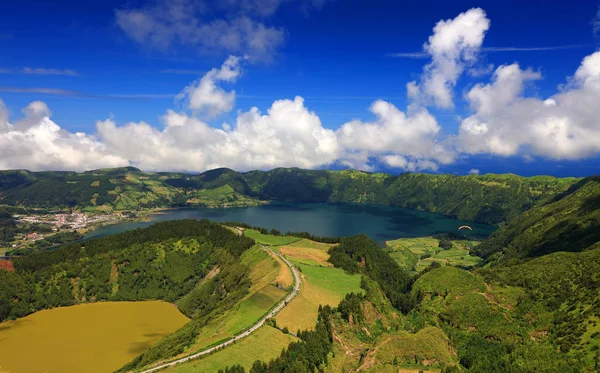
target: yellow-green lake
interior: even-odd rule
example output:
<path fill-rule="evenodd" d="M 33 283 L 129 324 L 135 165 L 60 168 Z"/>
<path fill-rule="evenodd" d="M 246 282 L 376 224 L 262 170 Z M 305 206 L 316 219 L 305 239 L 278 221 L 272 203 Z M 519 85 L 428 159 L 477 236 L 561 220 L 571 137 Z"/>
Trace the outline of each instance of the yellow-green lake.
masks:
<path fill-rule="evenodd" d="M 41 311 L 17 320 L 0 323 L 0 373 L 100 373 L 113 372 L 131 360 L 166 335 L 178 329 L 190 320 L 173 305 L 160 301 L 145 301 L 143 302 L 107 302 L 86 304 Z"/>

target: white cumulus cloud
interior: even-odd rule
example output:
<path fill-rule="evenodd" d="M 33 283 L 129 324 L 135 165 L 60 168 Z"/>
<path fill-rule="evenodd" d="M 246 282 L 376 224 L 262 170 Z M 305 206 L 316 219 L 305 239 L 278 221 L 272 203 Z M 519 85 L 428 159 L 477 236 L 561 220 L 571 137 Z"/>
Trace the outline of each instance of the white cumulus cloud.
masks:
<path fill-rule="evenodd" d="M 600 100 L 600 51 L 584 58 L 579 68 L 563 89 L 551 97 L 545 99 L 524 96 L 524 88 L 526 83 L 541 78 L 540 74 L 531 70 L 522 70 L 517 63 L 496 69 L 492 83 L 476 85 L 467 93 L 467 100 L 475 113 L 461 122 L 458 138 L 459 149 L 469 154 L 486 153 L 504 156 L 510 156 L 524 152 L 529 155 L 536 155 L 554 159 L 580 159 L 600 153 L 600 109 L 597 104 Z"/>
<path fill-rule="evenodd" d="M 168 111 L 164 117 L 165 129 L 159 130 L 143 122 L 127 124 L 121 127 L 117 126 L 113 120 L 97 122 L 98 137 L 111 152 L 122 155 L 134 165 L 147 170 L 169 170 L 202 171 L 218 167 L 228 167 L 239 170 L 260 169 L 297 166 L 311 168 L 331 163 L 338 158 L 339 149 L 334 131 L 323 128 L 318 116 L 306 108 L 302 97 L 297 97 L 293 100 L 276 100 L 265 114 L 255 107 L 246 112 L 239 113 L 235 124 L 225 130 L 212 127 L 201 121 L 185 114 Z M 130 138 L 135 138 L 136 142 L 132 144 Z"/>
<path fill-rule="evenodd" d="M 186 100 L 189 108 L 195 112 L 205 112 L 212 116 L 222 113 L 231 111 L 235 103 L 235 91 L 226 92 L 216 84 L 220 82 L 235 82 L 240 74 L 240 57 L 234 56 L 230 56 L 223 64 L 220 69 L 213 69 L 206 74 L 200 79 L 187 87 L 177 96 L 177 99 Z"/>
<path fill-rule="evenodd" d="M 116 167 L 129 164 L 127 160 L 117 155 L 107 152 L 105 146 L 92 136 L 81 133 L 70 133 L 62 129 L 50 119 L 50 111 L 45 103 L 38 101 L 32 102 L 23 111 L 24 117 L 13 124 L 8 123 L 8 113 L 0 100 L 0 169 L 4 169 L 55 170 L 83 170 L 104 167 Z"/>
<path fill-rule="evenodd" d="M 412 170 L 428 169 L 433 170 L 437 169 L 437 162 L 445 164 L 452 162 L 454 154 L 438 141 L 440 127 L 435 118 L 425 109 L 419 109 L 409 115 L 400 110 L 392 104 L 382 100 L 377 100 L 371 107 L 371 111 L 376 115 L 377 120 L 373 122 L 363 122 L 359 120 L 354 120 L 343 125 L 337 130 L 339 140 L 346 153 L 358 153 L 362 156 L 357 158 L 355 154 L 352 162 L 348 161 L 348 165 L 355 166 L 357 159 L 361 163 L 366 163 L 368 158 L 376 157 L 391 167 Z"/>
<path fill-rule="evenodd" d="M 425 66 L 419 82 L 414 81 L 407 83 L 407 91 L 410 98 L 421 104 L 428 104 L 432 101 L 437 106 L 444 108 L 453 107 L 453 90 L 459 77 L 467 66 L 474 63 L 486 33 L 490 26 L 490 22 L 483 10 L 479 8 L 474 8 L 458 15 L 453 19 L 439 21 L 433 29 L 433 33 L 424 47 L 425 52 L 431 56 L 431 62 Z"/>

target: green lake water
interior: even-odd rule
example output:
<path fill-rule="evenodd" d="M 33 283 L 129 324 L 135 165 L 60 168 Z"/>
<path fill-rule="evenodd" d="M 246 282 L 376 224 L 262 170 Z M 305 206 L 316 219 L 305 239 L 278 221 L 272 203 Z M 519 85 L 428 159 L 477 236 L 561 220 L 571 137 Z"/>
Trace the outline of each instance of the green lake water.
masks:
<path fill-rule="evenodd" d="M 470 225 L 474 231 L 461 230 L 470 239 L 482 239 L 487 237 L 497 228 L 490 225 L 454 219 L 438 214 L 387 206 L 350 204 L 270 204 L 256 207 L 238 208 L 187 208 L 166 211 L 152 216 L 152 222 L 129 222 L 102 227 L 87 234 L 86 239 L 118 233 L 126 230 L 144 227 L 156 222 L 188 218 L 200 219 L 205 218 L 216 222 L 228 221 L 241 222 L 270 229 L 276 229 L 282 232 L 293 231 L 305 231 L 315 235 L 328 236 L 349 236 L 364 233 L 383 246 L 385 241 L 403 237 L 420 237 L 446 232 L 457 232 L 459 225 Z"/>

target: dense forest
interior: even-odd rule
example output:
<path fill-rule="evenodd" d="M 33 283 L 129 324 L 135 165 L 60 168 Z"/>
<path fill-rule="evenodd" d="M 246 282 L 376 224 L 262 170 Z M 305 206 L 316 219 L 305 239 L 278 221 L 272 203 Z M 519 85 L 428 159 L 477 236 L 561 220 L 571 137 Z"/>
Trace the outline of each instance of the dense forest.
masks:
<path fill-rule="evenodd" d="M 411 288 L 413 280 L 407 272 L 401 269 L 397 263 L 375 242 L 363 234 L 353 237 L 343 238 L 340 243 L 329 251 L 330 256 L 329 261 L 335 266 L 344 269 L 350 273 L 362 273 L 366 275 L 377 282 L 384 292 L 387 297 L 396 308 L 404 313 L 408 313 L 419 301 L 419 294 L 411 294 Z"/>
<path fill-rule="evenodd" d="M 566 190 L 578 180 L 573 178 L 533 177 L 526 178 L 514 175 L 473 175 L 465 176 L 418 174 L 406 173 L 396 176 L 380 173 L 376 174 L 352 170 L 337 171 L 319 170 L 305 170 L 294 168 L 279 168 L 268 172 L 256 171 L 241 173 L 226 169 L 211 170 L 198 175 L 174 173 L 147 173 L 131 167 L 117 169 L 97 170 L 80 173 L 70 172 L 56 172 L 0 171 L 0 204 L 46 208 L 115 209 L 129 209 L 194 205 L 233 205 L 244 206 L 257 204 L 259 200 L 296 202 L 367 203 L 390 205 L 439 213 L 457 218 L 493 224 L 502 223 Z"/>

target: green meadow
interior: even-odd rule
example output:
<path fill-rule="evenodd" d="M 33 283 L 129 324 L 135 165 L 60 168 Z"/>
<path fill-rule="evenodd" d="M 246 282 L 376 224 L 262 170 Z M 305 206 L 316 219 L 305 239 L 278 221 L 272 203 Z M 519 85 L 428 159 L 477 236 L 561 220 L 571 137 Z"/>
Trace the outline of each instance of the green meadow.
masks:
<path fill-rule="evenodd" d="M 336 295 L 340 297 L 340 301 L 347 293 L 353 292 L 358 293 L 362 293 L 363 291 L 360 287 L 361 276 L 356 274 L 350 275 L 343 270 L 338 268 L 314 266 L 305 265 L 296 263 L 295 265 L 299 268 L 302 273 L 312 285 L 326 289 L 332 292 Z"/>
<path fill-rule="evenodd" d="M 115 371 L 162 338 L 180 328 L 189 321 L 174 305 L 160 301 L 144 301 L 140 302 L 107 302 L 86 304 L 40 311 L 17 320 L 0 323 L 0 372 L 21 373 L 57 372 L 64 373 L 103 373 Z"/>
<path fill-rule="evenodd" d="M 247 229 L 244 231 L 244 235 L 249 237 L 253 239 L 260 244 L 276 246 L 283 245 L 287 245 L 301 240 L 301 238 L 290 236 L 275 236 L 271 235 L 263 234 L 256 230 L 252 229 Z"/>

